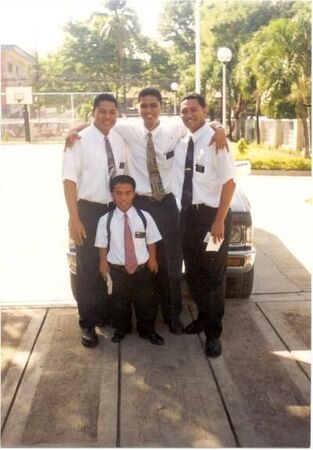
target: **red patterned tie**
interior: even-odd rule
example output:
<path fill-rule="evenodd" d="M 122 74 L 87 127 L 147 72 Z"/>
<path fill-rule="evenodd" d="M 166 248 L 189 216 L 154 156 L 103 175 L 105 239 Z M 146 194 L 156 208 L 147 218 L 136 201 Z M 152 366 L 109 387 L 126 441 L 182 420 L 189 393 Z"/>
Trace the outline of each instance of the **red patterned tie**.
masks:
<path fill-rule="evenodd" d="M 134 244 L 131 231 L 128 220 L 128 217 L 126 213 L 124 215 L 125 222 L 124 220 L 124 235 L 125 257 L 125 266 L 126 270 L 129 274 L 133 274 L 136 271 L 137 267 L 137 261 L 135 251 Z"/>

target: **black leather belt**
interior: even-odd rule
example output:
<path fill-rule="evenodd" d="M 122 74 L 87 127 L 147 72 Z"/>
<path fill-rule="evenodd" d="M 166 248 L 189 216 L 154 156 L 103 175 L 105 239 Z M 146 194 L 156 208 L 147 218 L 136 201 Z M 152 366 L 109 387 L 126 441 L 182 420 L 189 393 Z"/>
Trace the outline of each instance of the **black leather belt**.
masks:
<path fill-rule="evenodd" d="M 121 265 L 109 263 L 112 268 L 117 270 L 121 272 L 127 273 L 126 269 L 124 265 Z M 146 266 L 146 264 L 141 264 L 137 266 L 137 268 L 134 273 L 138 272 Z"/>
<path fill-rule="evenodd" d="M 163 200 L 167 197 L 171 195 L 169 192 L 168 194 L 164 194 L 164 195 L 163 199 L 159 201 L 160 200 L 157 200 L 151 196 L 147 195 L 139 194 L 137 194 L 138 197 L 142 197 L 149 200 L 149 201 L 154 202 L 159 202 Z"/>
<path fill-rule="evenodd" d="M 194 204 L 190 206 L 192 207 L 190 208 L 198 210 L 201 208 L 205 208 L 203 207 L 210 208 L 208 205 L 204 204 Z"/>
<path fill-rule="evenodd" d="M 83 199 L 79 199 L 78 202 L 83 204 L 90 205 L 105 207 L 109 207 L 113 206 L 113 202 L 105 203 L 94 202 Z"/>

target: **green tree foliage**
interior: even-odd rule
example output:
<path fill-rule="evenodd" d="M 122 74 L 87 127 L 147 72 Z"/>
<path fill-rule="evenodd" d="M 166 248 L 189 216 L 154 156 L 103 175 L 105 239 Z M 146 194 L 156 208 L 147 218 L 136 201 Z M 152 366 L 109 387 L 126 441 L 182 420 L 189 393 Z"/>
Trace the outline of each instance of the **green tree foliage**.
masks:
<path fill-rule="evenodd" d="M 272 1 L 250 0 L 237 1 L 229 0 L 220 1 L 204 0 L 202 8 L 202 28 L 201 32 L 202 42 L 202 71 L 203 75 L 202 80 L 203 89 L 207 90 L 208 99 L 210 103 L 215 102 L 215 92 L 221 90 L 221 66 L 217 60 L 217 51 L 219 47 L 227 47 L 231 49 L 233 54 L 231 62 L 227 64 L 229 86 L 233 94 L 231 101 L 236 119 L 248 108 L 252 106 L 247 101 L 247 97 L 244 99 L 241 91 L 234 77 L 234 73 L 238 60 L 238 55 L 241 48 L 246 42 L 249 42 L 254 33 L 263 26 L 267 25 L 272 20 L 277 17 L 289 17 L 292 13 L 293 1 Z"/>
<path fill-rule="evenodd" d="M 293 10 L 294 14 L 292 18 L 283 18 L 272 20 L 268 26 L 263 27 L 254 34 L 250 41 L 241 48 L 237 73 L 237 80 L 242 92 L 248 96 L 252 86 L 256 88 L 252 94 L 257 92 L 262 112 L 270 117 L 278 118 L 285 117 L 294 117 L 295 113 L 302 121 L 304 129 L 305 145 L 308 154 L 309 141 L 307 125 L 307 119 L 308 115 L 306 106 L 310 101 L 310 88 L 311 80 L 310 75 L 311 59 L 310 36 L 311 32 L 309 3 L 294 4 Z"/>

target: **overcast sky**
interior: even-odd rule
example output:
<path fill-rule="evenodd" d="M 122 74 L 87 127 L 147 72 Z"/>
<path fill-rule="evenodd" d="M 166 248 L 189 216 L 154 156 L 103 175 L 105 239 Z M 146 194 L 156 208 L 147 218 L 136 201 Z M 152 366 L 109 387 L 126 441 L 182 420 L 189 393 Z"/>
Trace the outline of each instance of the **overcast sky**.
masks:
<path fill-rule="evenodd" d="M 3 0 L 1 5 L 0 22 L 0 44 L 15 44 L 27 51 L 33 53 L 36 46 L 38 52 L 41 56 L 46 53 L 55 50 L 62 42 L 62 26 L 71 19 L 87 19 L 91 13 L 97 10 L 103 10 L 103 0 Z M 128 4 L 136 10 L 141 24 L 143 33 L 155 37 L 157 36 L 157 26 L 158 16 L 162 8 L 163 0 L 128 0 Z"/>

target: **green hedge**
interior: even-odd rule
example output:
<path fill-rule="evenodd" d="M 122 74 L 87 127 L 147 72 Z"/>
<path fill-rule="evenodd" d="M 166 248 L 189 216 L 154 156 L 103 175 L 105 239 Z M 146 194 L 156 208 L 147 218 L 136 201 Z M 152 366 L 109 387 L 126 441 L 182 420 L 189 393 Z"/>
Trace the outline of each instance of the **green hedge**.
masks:
<path fill-rule="evenodd" d="M 273 169 L 286 170 L 311 170 L 311 160 L 306 159 L 302 158 L 292 157 L 294 158 L 272 157 L 274 158 L 265 159 L 251 158 L 250 160 L 252 169 L 264 169 L 269 170 Z"/>
<path fill-rule="evenodd" d="M 243 138 L 235 144 L 235 156 L 237 160 L 249 160 L 251 164 L 251 169 L 278 170 L 311 170 L 313 160 L 304 158 L 300 152 L 288 149 L 271 149 L 265 146 L 253 144 L 248 144 Z"/>

